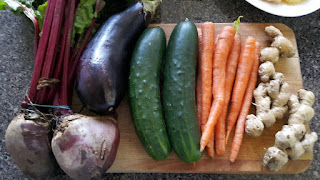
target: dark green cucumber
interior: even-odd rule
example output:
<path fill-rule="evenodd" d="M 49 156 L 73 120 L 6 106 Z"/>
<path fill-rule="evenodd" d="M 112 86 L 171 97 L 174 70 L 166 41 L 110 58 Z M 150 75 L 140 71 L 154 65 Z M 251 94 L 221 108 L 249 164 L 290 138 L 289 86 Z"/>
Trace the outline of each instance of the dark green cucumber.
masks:
<path fill-rule="evenodd" d="M 130 106 L 132 118 L 136 132 L 146 152 L 155 160 L 163 160 L 167 158 L 171 151 L 171 147 L 168 135 L 166 129 L 165 121 L 163 117 L 160 94 L 160 75 L 161 67 L 165 52 L 166 44 L 165 32 L 159 27 L 155 27 L 153 28 L 149 28 L 143 32 L 135 47 L 130 64 L 129 87 Z"/>
<path fill-rule="evenodd" d="M 198 38 L 196 26 L 191 22 L 187 20 L 179 23 L 174 29 L 171 35 L 166 52 L 163 79 L 163 104 L 165 117 L 167 128 L 171 143 L 176 153 L 181 160 L 189 163 L 198 161 L 201 157 L 200 146 L 200 132 L 196 112 L 195 90 L 196 78 L 196 61 L 198 49 Z"/>

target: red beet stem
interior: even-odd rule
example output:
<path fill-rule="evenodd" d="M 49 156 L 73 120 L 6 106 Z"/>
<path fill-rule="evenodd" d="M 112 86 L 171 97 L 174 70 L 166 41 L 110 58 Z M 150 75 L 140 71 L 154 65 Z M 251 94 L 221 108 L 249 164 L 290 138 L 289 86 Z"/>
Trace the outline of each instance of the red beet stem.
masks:
<path fill-rule="evenodd" d="M 75 7 L 75 0 L 70 0 L 68 6 L 68 13 L 65 28 L 67 29 L 67 37 L 64 42 L 61 43 L 65 44 L 65 49 L 63 54 L 64 58 L 63 65 L 63 73 L 61 81 L 61 85 L 59 91 L 56 93 L 59 94 L 55 97 L 54 101 L 54 105 L 67 105 L 67 106 L 71 105 L 70 96 L 72 89 L 69 82 L 68 81 L 69 69 L 70 59 L 71 61 L 70 55 L 72 36 L 74 19 Z M 66 114 L 65 110 L 60 110 L 62 114 Z"/>
<path fill-rule="evenodd" d="M 68 28 L 64 28 L 68 26 L 68 20 L 71 18 L 67 18 L 64 22 L 64 25 L 63 34 L 61 38 L 61 45 L 59 54 L 58 59 L 55 66 L 54 71 L 53 78 L 60 79 L 62 78 L 62 74 L 64 58 L 64 54 L 66 47 L 66 40 L 68 36 Z M 59 87 L 59 85 L 51 88 L 48 96 L 51 97 L 55 97 L 56 92 Z M 70 7 L 70 3 L 68 3 L 65 10 L 66 17 L 70 17 L 68 15 L 69 12 L 68 11 Z M 70 2 L 69 0 L 68 2 Z"/>
<path fill-rule="evenodd" d="M 37 87 L 38 81 L 40 77 L 45 58 L 45 54 L 47 49 L 49 39 L 50 31 L 52 23 L 54 11 L 56 3 L 56 1 L 52 0 L 50 0 L 48 3 L 47 9 L 44 20 L 42 34 L 40 39 L 38 48 L 37 53 L 35 57 L 35 63 L 29 93 L 29 97 L 31 101 L 36 103 L 35 100 L 37 92 Z M 28 102 L 27 97 L 26 100 Z"/>
<path fill-rule="evenodd" d="M 36 56 L 38 44 L 39 42 L 39 25 L 37 20 L 34 14 L 31 12 L 23 5 L 19 2 L 15 0 L 12 1 L 14 1 L 22 8 L 23 8 L 24 11 L 22 12 L 33 22 L 35 29 L 35 37 L 34 52 L 34 56 Z"/>
<path fill-rule="evenodd" d="M 53 70 L 55 63 L 57 54 L 57 50 L 59 46 L 59 42 L 61 33 L 61 28 L 63 20 L 65 7 L 65 1 L 63 0 L 57 0 L 54 12 L 53 20 L 52 24 L 51 33 L 50 31 L 49 45 L 46 52 L 45 60 L 43 68 L 41 75 L 42 78 L 51 78 L 53 75 Z M 51 87 L 46 87 L 38 91 L 36 98 L 36 102 L 40 104 L 51 104 L 54 97 L 55 96 L 49 97 L 48 95 L 50 88 Z"/>

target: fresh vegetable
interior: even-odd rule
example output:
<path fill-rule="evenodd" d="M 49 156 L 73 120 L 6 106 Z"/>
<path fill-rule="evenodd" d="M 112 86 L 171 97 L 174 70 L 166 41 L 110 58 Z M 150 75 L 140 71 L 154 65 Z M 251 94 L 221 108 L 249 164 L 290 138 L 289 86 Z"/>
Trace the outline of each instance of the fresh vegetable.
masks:
<path fill-rule="evenodd" d="M 275 47 L 267 47 L 262 50 L 260 60 L 262 63 L 259 68 L 259 72 L 260 78 L 263 83 L 260 83 L 258 87 L 255 91 L 254 95 L 257 106 L 257 116 L 250 116 L 246 123 L 246 133 L 251 136 L 260 136 L 265 126 L 266 127 L 270 127 L 274 124 L 276 120 L 282 119 L 288 109 L 287 104 L 288 100 L 290 96 L 290 88 L 288 83 L 284 82 L 284 77 L 282 73 L 275 72 L 274 63 L 278 62 L 279 53 L 285 57 L 290 57 L 294 55 L 295 51 L 292 44 L 288 39 L 284 37 L 280 30 L 272 26 L 267 26 L 265 29 L 266 33 L 271 37 L 275 38 L 274 42 L 271 44 Z M 277 48 L 277 50 L 273 49 Z"/>
<path fill-rule="evenodd" d="M 256 137 L 261 135 L 265 127 L 270 127 L 278 120 L 283 118 L 288 109 L 287 104 L 288 100 L 290 96 L 290 86 L 284 81 L 284 77 L 282 73 L 275 73 L 270 81 L 265 83 L 260 83 L 254 91 L 254 96 L 256 107 L 256 115 L 253 115 L 247 118 L 245 131 L 250 136 Z M 260 71 L 262 66 L 269 62 L 267 62 L 260 65 L 259 70 Z"/>
<path fill-rule="evenodd" d="M 62 122 L 56 131 L 52 140 L 52 150 L 60 167 L 73 179 L 99 179 L 109 168 L 115 160 L 120 138 L 119 130 L 114 118 L 108 117 L 90 117 L 78 114 L 74 114 L 62 118 Z"/>
<path fill-rule="evenodd" d="M 144 31 L 140 37 L 134 49 L 130 64 L 129 87 L 130 107 L 132 118 L 136 132 L 146 152 L 155 160 L 163 160 L 167 158 L 171 151 L 171 146 L 166 129 L 165 121 L 163 115 L 160 94 L 160 74 L 166 46 L 166 38 L 163 29 L 159 27 L 155 27 L 153 28 L 149 28 Z"/>
<path fill-rule="evenodd" d="M 233 43 L 233 39 L 236 31 L 233 27 L 229 26 L 223 27 L 223 29 L 218 38 L 218 41 L 216 45 L 215 50 L 213 64 L 213 101 L 210 112 L 208 121 L 205 126 L 205 129 L 201 137 L 201 151 L 203 151 L 205 146 L 209 143 L 211 137 L 216 123 L 221 113 L 224 102 L 225 80 L 226 63 L 229 52 Z"/>
<path fill-rule="evenodd" d="M 239 115 L 244 96 L 247 86 L 255 57 L 255 40 L 253 37 L 249 36 L 245 41 L 242 48 L 238 65 L 236 77 L 231 99 L 231 103 L 230 112 L 227 119 L 227 130 L 226 141 L 228 141 L 228 138 L 236 122 L 238 115 Z"/>
<path fill-rule="evenodd" d="M 276 72 L 275 73 L 275 68 L 272 62 L 271 61 L 267 61 L 267 62 L 262 63 L 259 68 L 259 73 L 261 81 L 265 83 L 270 81 L 272 79 L 276 79 L 272 76 L 275 76 Z"/>
<path fill-rule="evenodd" d="M 86 122 L 87 117 L 73 114 L 70 108 L 73 86 L 73 75 L 79 58 L 83 48 L 85 47 L 95 25 L 95 20 L 102 6 L 102 0 L 96 1 L 92 4 L 95 15 L 89 27 L 86 31 L 83 39 L 80 44 L 79 39 L 83 34 L 72 37 L 74 22 L 75 11 L 79 11 L 83 8 L 78 6 L 79 1 L 74 0 L 62 1 L 64 0 L 47 1 L 47 7 L 40 39 L 38 46 L 35 49 L 35 66 L 28 95 L 26 95 L 25 100 L 22 104 L 22 113 L 18 115 L 16 119 L 11 122 L 6 132 L 6 145 L 11 156 L 14 161 L 19 167 L 23 173 L 33 178 L 45 179 L 47 175 L 50 176 L 55 169 L 55 163 L 50 144 L 52 136 L 52 132 L 55 128 L 54 124 L 58 127 L 59 131 L 67 129 L 64 125 L 69 122 L 68 128 L 75 128 L 72 124 L 75 122 L 88 129 Z M 93 166 L 86 176 L 99 176 L 98 171 L 105 171 L 113 161 L 112 158 L 118 147 L 114 146 L 105 166 L 99 166 L 98 162 L 93 161 L 87 162 Z M 106 121 L 103 129 L 112 128 L 118 131 L 116 123 L 109 123 Z M 89 148 L 101 147 L 101 143 L 97 145 L 95 141 L 83 145 Z M 68 173 L 71 166 L 64 166 L 67 161 L 58 161 L 60 166 Z M 76 117 L 77 121 L 60 123 L 65 119 L 71 118 Z M 82 154 L 74 153 L 72 158 L 81 159 Z M 72 142 L 76 140 L 68 135 L 64 140 Z M 77 173 L 84 170 L 75 168 L 70 174 Z M 76 133 L 80 137 L 85 136 L 84 131 Z M 104 132 L 104 136 L 109 136 L 114 135 L 110 132 Z M 91 128 L 91 135 L 99 136 Z M 28 5 L 34 1 L 22 1 Z M 119 138 L 119 134 L 115 133 L 115 141 Z M 92 120 L 92 126 L 99 125 Z M 54 139 L 58 139 L 56 131 Z M 79 42 L 72 45 L 72 41 Z M 18 152 L 25 151 L 23 155 Z M 100 129 L 95 126 L 94 130 Z M 56 148 L 54 143 L 51 147 Z M 37 2 L 37 6 L 42 3 Z M 107 142 L 113 143 L 111 140 Z"/>
<path fill-rule="evenodd" d="M 133 48 L 138 38 L 149 23 L 155 11 L 161 0 L 157 0 L 155 1 L 146 1 L 138 2 L 124 11 L 109 18 L 98 31 L 88 45 L 80 60 L 77 73 L 76 85 L 76 89 L 79 97 L 85 107 L 94 112 L 100 114 L 107 114 L 113 112 L 124 96 L 127 84 L 129 61 Z"/>
<path fill-rule="evenodd" d="M 235 34 L 233 43 L 228 56 L 226 68 L 226 72 L 225 91 L 225 99 L 222 111 L 217 123 L 215 130 L 215 141 L 216 147 L 215 145 L 216 152 L 219 156 L 225 153 L 226 140 L 225 139 L 225 131 L 226 117 L 228 109 L 229 102 L 231 95 L 235 77 L 240 54 L 241 46 L 241 37 L 239 33 L 238 32 L 240 24 L 240 18 L 242 18 L 242 16 L 240 16 L 233 24 L 233 26 L 236 30 L 236 34 Z"/>
<path fill-rule="evenodd" d="M 296 159 L 305 153 L 312 152 L 314 144 L 318 138 L 317 134 L 314 132 L 306 134 L 306 128 L 305 124 L 310 122 L 314 115 L 314 110 L 312 107 L 315 97 L 313 93 L 303 89 L 298 90 L 298 96 L 294 94 L 290 96 L 288 104 L 290 112 L 288 121 L 288 125 L 284 125 L 281 131 L 278 131 L 275 136 L 275 145 L 269 148 L 264 156 L 263 163 L 269 170 L 276 171 L 280 170 L 283 166 L 287 163 L 288 159 Z"/>
<path fill-rule="evenodd" d="M 265 29 L 266 32 L 269 36 L 274 38 L 274 40 L 271 45 L 271 47 L 275 47 L 279 49 L 280 53 L 281 56 L 289 58 L 289 57 L 293 57 L 295 54 L 295 50 L 293 46 L 292 42 L 285 37 L 283 35 L 280 30 L 276 28 L 273 26 L 267 26 Z"/>
<path fill-rule="evenodd" d="M 260 59 L 261 62 L 265 62 L 269 61 L 273 63 L 274 63 L 278 62 L 279 58 L 279 56 L 280 52 L 279 52 L 278 48 L 274 47 L 267 47 L 263 49 L 262 49 L 260 53 L 261 54 Z"/>
<path fill-rule="evenodd" d="M 204 130 L 204 127 L 206 123 L 210 112 L 210 108 L 212 100 L 212 64 L 213 60 L 214 42 L 214 34 L 215 30 L 214 28 L 214 24 L 210 22 L 206 22 L 202 24 L 201 29 L 202 33 L 201 46 L 200 62 L 201 66 L 200 73 L 201 73 L 202 95 L 202 108 L 201 113 L 202 111 L 201 124 L 201 129 Z"/>
<path fill-rule="evenodd" d="M 244 98 L 240 112 L 237 122 L 235 131 L 235 135 L 233 141 L 231 149 L 230 158 L 230 162 L 234 162 L 237 157 L 242 142 L 243 134 L 244 136 L 246 118 L 249 112 L 252 102 L 253 92 L 256 86 L 258 70 L 259 66 L 260 46 L 260 45 L 257 41 L 255 44 L 255 57 L 254 62 L 249 79 L 249 82 L 245 93 Z"/>
<path fill-rule="evenodd" d="M 211 136 L 211 137 L 208 144 L 207 145 L 207 150 L 209 157 L 213 158 L 214 154 L 214 148 L 215 150 L 214 144 L 215 146 L 214 140 L 215 136 L 214 138 L 215 133 L 214 135 L 214 129 Z"/>
<path fill-rule="evenodd" d="M 48 121 L 40 116 L 41 115 L 35 113 L 31 113 L 27 115 L 20 113 L 12 121 L 7 129 L 5 136 L 6 147 L 12 158 L 12 159 L 19 168 L 22 173 L 29 177 L 36 179 L 43 179 L 52 174 L 58 166 L 54 157 L 51 150 L 50 144 L 52 133 L 51 127 Z"/>
<path fill-rule="evenodd" d="M 198 38 L 196 26 L 191 21 L 187 20 L 177 24 L 172 33 L 167 47 L 163 77 L 163 105 L 166 123 L 169 136 L 172 145 L 176 153 L 181 160 L 189 163 L 198 161 L 201 157 L 201 153 L 199 150 L 200 131 L 196 111 L 195 91 L 196 69 L 196 62 L 198 51 Z"/>
<path fill-rule="evenodd" d="M 202 91 L 201 86 L 202 88 L 201 79 L 201 63 L 200 56 L 202 53 L 202 32 L 201 28 L 197 28 L 198 36 L 198 55 L 197 72 L 196 89 L 196 97 L 197 113 L 198 121 L 200 126 L 201 126 L 202 102 Z"/>
<path fill-rule="evenodd" d="M 245 130 L 248 135 L 256 137 L 261 135 L 265 127 L 270 127 L 278 120 L 283 118 L 288 109 L 287 103 L 291 94 L 289 85 L 284 80 L 284 74 L 277 72 L 275 72 L 275 68 L 273 64 L 277 62 L 279 58 L 279 53 L 281 50 L 281 48 L 277 49 L 276 47 L 267 47 L 262 49 L 260 59 L 262 63 L 259 67 L 259 75 L 262 82 L 258 86 L 254 91 L 254 95 L 256 107 L 256 115 L 251 115 L 247 118 L 246 123 Z M 283 35 L 280 30 L 272 26 L 268 26 L 264 29 L 268 35 L 272 37 L 282 37 Z M 291 50 L 295 51 L 292 46 Z"/>
<path fill-rule="evenodd" d="M 198 120 L 200 127 L 201 130 L 202 110 L 202 90 L 201 67 L 201 63 L 202 47 L 203 49 L 202 42 L 202 32 L 201 28 L 197 28 L 198 36 L 198 48 L 199 52 L 198 57 L 198 71 L 196 88 L 197 111 L 198 119 Z M 211 137 L 212 141 L 210 141 L 207 147 L 207 152 L 210 158 L 214 156 L 214 141 L 213 143 L 214 138 L 213 136 Z"/>
<path fill-rule="evenodd" d="M 201 106 L 201 131 L 204 131 L 204 128 L 206 123 L 208 119 L 209 114 L 212 101 L 212 64 L 213 60 L 214 44 L 215 43 L 214 36 L 215 31 L 214 24 L 211 22 L 206 22 L 202 24 L 201 28 L 202 34 L 201 45 L 200 50 L 201 48 L 201 54 L 199 55 L 201 67 L 200 66 L 201 86 L 201 93 L 202 91 L 201 101 L 202 105 Z M 211 142 L 211 145 L 207 147 L 209 157 L 213 157 L 214 152 L 212 146 L 213 142 Z"/>

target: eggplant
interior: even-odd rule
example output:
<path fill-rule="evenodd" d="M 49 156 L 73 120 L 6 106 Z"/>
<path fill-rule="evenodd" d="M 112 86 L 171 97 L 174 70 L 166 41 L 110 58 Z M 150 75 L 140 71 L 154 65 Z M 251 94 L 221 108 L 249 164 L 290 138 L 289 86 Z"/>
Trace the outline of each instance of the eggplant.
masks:
<path fill-rule="evenodd" d="M 75 85 L 78 96 L 81 101 L 86 108 L 100 115 L 110 114 L 117 108 L 125 94 L 127 87 L 128 81 L 129 61 L 136 42 L 143 31 L 150 23 L 156 8 L 160 4 L 161 0 L 150 1 L 144 0 L 141 2 L 137 2 L 124 11 L 109 18 L 101 27 L 89 43 L 81 57 L 77 69 Z"/>

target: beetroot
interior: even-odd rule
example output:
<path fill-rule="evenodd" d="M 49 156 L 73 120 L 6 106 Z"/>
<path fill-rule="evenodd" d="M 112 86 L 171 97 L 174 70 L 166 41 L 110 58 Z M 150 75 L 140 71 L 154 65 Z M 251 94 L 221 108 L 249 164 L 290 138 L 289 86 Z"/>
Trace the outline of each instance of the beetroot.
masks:
<path fill-rule="evenodd" d="M 74 115 L 71 109 L 73 85 L 74 84 L 73 77 L 79 59 L 96 25 L 95 21 L 103 5 L 104 0 L 91 1 L 83 7 L 79 5 L 84 2 L 77 0 L 48 0 L 40 39 L 35 48 L 35 64 L 29 91 L 25 97 L 25 101 L 20 105 L 25 112 L 33 112 L 29 118 L 24 114 L 18 115 L 12 122 L 8 128 L 6 135 L 6 142 L 7 148 L 13 160 L 23 173 L 33 178 L 40 179 L 44 179 L 52 173 L 58 166 L 57 161 L 65 172 L 75 179 L 84 179 L 99 178 L 111 165 L 115 158 L 119 142 L 119 130 L 116 124 L 111 117 L 105 120 L 97 117 L 90 117 L 79 115 Z M 86 16 L 92 15 L 94 16 L 89 27 L 82 27 L 84 32 L 74 32 L 77 23 L 76 18 L 77 12 Z M 54 121 L 59 125 L 55 133 L 55 138 L 51 141 L 53 135 L 52 130 L 57 127 L 52 125 Z M 52 141 L 53 153 L 50 146 Z"/>
<path fill-rule="evenodd" d="M 103 173 L 107 171 L 114 161 L 118 147 L 120 138 L 119 130 L 116 121 L 110 117 L 90 117 L 78 114 L 64 116 L 61 123 L 55 132 L 52 141 L 52 150 L 57 161 L 63 171 L 71 177 L 75 179 L 91 179 L 100 178 Z"/>
<path fill-rule="evenodd" d="M 37 179 L 42 179 L 53 173 L 57 166 L 57 165 L 51 150 L 50 143 L 51 139 L 50 138 L 51 128 L 49 122 L 41 118 L 40 119 L 40 115 L 34 113 L 25 115 L 26 114 L 21 113 L 13 119 L 7 129 L 5 136 L 5 140 L 7 149 L 12 159 L 22 172 L 26 175 L 32 178 Z"/>

